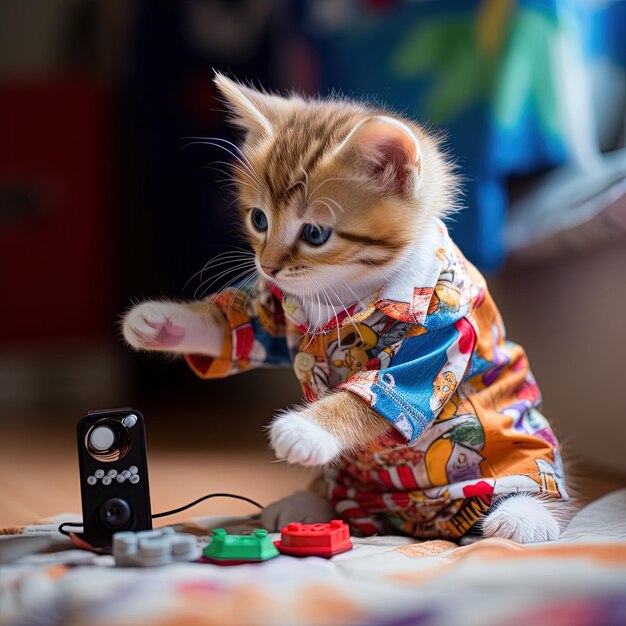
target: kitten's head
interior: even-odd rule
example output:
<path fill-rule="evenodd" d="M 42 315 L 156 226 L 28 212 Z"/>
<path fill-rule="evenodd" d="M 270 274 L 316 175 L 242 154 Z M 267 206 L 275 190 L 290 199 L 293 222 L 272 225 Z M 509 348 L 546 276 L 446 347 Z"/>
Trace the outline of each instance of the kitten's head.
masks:
<path fill-rule="evenodd" d="M 311 298 L 324 291 L 329 294 L 348 289 L 363 295 L 383 285 L 402 263 L 433 216 L 441 216 L 452 209 L 455 181 L 450 168 L 438 149 L 437 140 L 414 122 L 389 111 L 342 99 L 314 100 L 295 96 L 284 98 L 256 91 L 217 74 L 215 81 L 237 125 L 246 131 L 240 157 L 233 167 L 233 175 L 237 183 L 238 198 L 248 236 L 255 252 L 259 270 L 285 292 Z"/>

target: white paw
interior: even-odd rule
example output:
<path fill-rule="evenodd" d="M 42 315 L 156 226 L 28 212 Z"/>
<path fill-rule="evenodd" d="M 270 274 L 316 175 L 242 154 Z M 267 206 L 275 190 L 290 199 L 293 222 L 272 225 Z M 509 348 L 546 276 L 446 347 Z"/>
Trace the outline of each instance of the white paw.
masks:
<path fill-rule="evenodd" d="M 127 342 L 136 349 L 164 350 L 175 348 L 182 340 L 186 332 L 186 323 L 189 316 L 187 311 L 183 306 L 176 303 L 148 301 L 137 305 L 126 314 L 123 323 L 123 335 Z"/>
<path fill-rule="evenodd" d="M 307 524 L 320 523 L 327 523 L 337 518 L 337 513 L 329 500 L 309 491 L 301 491 L 269 505 L 261 512 L 261 522 L 263 527 L 271 532 L 279 531 L 290 522 L 299 522 Z"/>
<path fill-rule="evenodd" d="M 544 504 L 537 498 L 531 494 L 519 494 L 506 499 L 492 512 L 485 517 L 482 526 L 483 537 L 498 537 L 512 540 L 521 544 L 551 541 L 558 539 L 560 535 L 559 525 Z"/>
<path fill-rule="evenodd" d="M 339 455 L 342 449 L 341 443 L 337 438 L 314 421 L 306 416 L 306 410 L 300 412 L 288 410 L 274 419 L 270 427 L 270 437 L 271 445 L 278 459 L 284 459 L 291 463 L 309 466 L 322 465 L 331 461 Z"/>

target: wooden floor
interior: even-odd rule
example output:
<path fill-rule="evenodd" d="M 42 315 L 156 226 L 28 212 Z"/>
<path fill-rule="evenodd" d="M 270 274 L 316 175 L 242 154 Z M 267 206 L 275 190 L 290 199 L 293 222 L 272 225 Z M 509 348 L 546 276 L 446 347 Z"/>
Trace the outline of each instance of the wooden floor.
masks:
<path fill-rule="evenodd" d="M 160 442 L 149 447 L 150 487 L 153 513 L 174 509 L 212 492 L 227 492 L 247 496 L 263 504 L 267 504 L 306 486 L 311 476 L 311 470 L 274 462 L 271 454 L 261 448 L 236 452 L 226 449 L 219 450 L 212 446 L 205 450 L 172 448 Z M 0 527 L 32 523 L 43 518 L 66 512 L 80 513 L 81 509 L 77 456 L 73 438 L 63 438 L 52 432 L 25 430 L 3 431 L 0 436 Z M 230 514 L 252 514 L 257 510 L 249 504 L 229 499 L 215 499 L 201 504 L 183 513 L 166 518 L 168 522 L 188 520 L 196 516 Z"/>
<path fill-rule="evenodd" d="M 306 486 L 313 476 L 312 470 L 275 462 L 265 443 L 262 432 L 255 441 L 247 441 L 244 447 L 234 447 L 232 437 L 226 441 L 168 437 L 162 434 L 148 440 L 152 510 L 156 512 L 173 509 L 213 492 L 229 492 L 250 497 L 265 505 Z M 45 427 L 29 428 L 3 427 L 0 432 L 0 527 L 32 523 L 43 518 L 64 513 L 80 513 L 81 508 L 77 458 L 72 425 L 61 425 L 56 428 Z M 597 468 L 578 468 L 575 481 L 584 498 L 591 499 L 626 485 L 625 479 L 601 473 Z M 202 504 L 176 516 L 167 518 L 167 522 L 188 520 L 195 516 L 230 514 L 249 514 L 255 512 L 250 505 L 233 500 L 217 499 Z"/>

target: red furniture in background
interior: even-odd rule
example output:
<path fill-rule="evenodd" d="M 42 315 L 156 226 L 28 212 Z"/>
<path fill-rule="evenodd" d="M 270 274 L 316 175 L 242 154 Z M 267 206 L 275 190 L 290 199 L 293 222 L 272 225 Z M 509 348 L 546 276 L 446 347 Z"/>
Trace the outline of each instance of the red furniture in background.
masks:
<path fill-rule="evenodd" d="M 1 285 L 0 344 L 3 348 L 63 339 L 92 339 L 110 333 L 111 308 L 112 240 L 107 202 L 107 131 L 103 93 L 92 80 L 0 83 L 0 275 Z"/>

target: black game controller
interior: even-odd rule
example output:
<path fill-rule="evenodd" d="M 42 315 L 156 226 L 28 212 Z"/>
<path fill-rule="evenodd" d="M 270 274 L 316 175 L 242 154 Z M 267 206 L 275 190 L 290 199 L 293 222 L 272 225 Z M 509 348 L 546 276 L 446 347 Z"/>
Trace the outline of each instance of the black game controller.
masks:
<path fill-rule="evenodd" d="M 103 547 L 112 545 L 112 534 L 121 531 L 137 531 L 152 529 L 144 424 L 143 415 L 130 407 L 118 409 L 91 411 L 78 422 L 77 431 L 84 534 L 85 540 L 94 547 Z"/>

